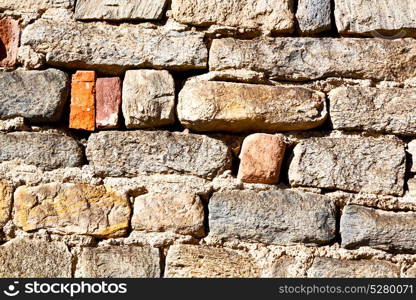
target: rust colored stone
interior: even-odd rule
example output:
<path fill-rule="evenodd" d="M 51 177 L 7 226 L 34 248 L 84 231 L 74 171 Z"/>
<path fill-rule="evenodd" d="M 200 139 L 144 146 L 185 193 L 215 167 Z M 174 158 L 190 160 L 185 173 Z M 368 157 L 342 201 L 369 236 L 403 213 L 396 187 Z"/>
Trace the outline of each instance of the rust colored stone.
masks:
<path fill-rule="evenodd" d="M 12 67 L 16 64 L 17 60 L 17 53 L 19 44 L 20 30 L 19 26 L 18 21 L 9 18 L 5 18 L 0 20 L 0 67 Z"/>
<path fill-rule="evenodd" d="M 75 129 L 91 131 L 95 131 L 95 84 L 96 76 L 95 71 L 78 71 L 72 77 L 71 101 L 70 110 L 70 123 L 69 128 Z"/>
<path fill-rule="evenodd" d="M 274 184 L 278 183 L 279 179 L 281 166 L 284 156 L 286 146 L 283 140 L 280 136 L 265 134 L 254 134 L 249 136 L 244 140 L 240 156 L 241 162 L 237 178 L 243 182 L 250 183 Z"/>
<path fill-rule="evenodd" d="M 98 78 L 96 84 L 96 129 L 113 129 L 118 127 L 119 122 L 119 118 L 121 103 L 121 81 L 119 77 L 115 77 L 111 78 Z"/>

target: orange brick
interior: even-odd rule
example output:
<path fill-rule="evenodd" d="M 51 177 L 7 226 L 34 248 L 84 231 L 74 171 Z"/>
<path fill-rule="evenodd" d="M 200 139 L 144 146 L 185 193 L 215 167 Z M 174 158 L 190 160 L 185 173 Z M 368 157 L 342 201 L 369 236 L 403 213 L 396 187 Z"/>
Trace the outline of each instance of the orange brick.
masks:
<path fill-rule="evenodd" d="M 69 128 L 90 131 L 95 131 L 95 86 L 96 76 L 95 71 L 78 71 L 72 77 L 71 95 L 70 116 L 70 121 Z"/>
<path fill-rule="evenodd" d="M 20 29 L 19 25 L 17 21 L 12 19 L 7 18 L 5 19 L 0 19 L 0 67 L 12 67 L 16 64 L 17 60 L 17 52 L 19 44 Z"/>
<path fill-rule="evenodd" d="M 238 174 L 238 179 L 243 182 L 250 183 L 275 184 L 279 182 L 280 171 L 285 152 L 286 145 L 282 137 L 268 134 L 254 134 L 249 136 L 244 140 L 240 156 L 241 161 Z"/>

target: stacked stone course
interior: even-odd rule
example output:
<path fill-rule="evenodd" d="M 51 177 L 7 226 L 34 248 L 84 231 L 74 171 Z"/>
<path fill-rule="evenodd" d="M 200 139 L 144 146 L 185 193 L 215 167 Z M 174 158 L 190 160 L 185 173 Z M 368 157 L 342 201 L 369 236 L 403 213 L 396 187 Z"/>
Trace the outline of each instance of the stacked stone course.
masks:
<path fill-rule="evenodd" d="M 416 116 L 416 2 L 405 0 L 157 0 L 1 0 L 0 5 L 0 261 L 0 277 L 400 277 L 416 277 Z"/>

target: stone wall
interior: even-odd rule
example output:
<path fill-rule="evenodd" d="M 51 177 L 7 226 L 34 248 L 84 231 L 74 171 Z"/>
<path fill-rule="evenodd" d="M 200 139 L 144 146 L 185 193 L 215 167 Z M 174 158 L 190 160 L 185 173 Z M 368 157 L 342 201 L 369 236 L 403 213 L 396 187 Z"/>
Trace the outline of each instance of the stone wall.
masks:
<path fill-rule="evenodd" d="M 408 0 L 100 0 L 1 0 L 0 9 L 0 277 L 416 277 L 416 157 L 416 36 L 416 2 Z"/>

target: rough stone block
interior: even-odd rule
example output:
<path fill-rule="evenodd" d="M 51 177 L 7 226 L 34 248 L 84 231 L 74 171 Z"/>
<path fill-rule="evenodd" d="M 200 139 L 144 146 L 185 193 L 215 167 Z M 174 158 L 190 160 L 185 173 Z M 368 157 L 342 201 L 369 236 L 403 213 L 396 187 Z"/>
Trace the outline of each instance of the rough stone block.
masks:
<path fill-rule="evenodd" d="M 287 190 L 275 190 L 273 191 L 236 191 L 218 192 L 214 194 L 209 203 L 209 227 L 211 236 L 225 240 L 231 240 L 238 239 L 250 242 L 258 242 L 268 244 L 277 244 L 281 245 L 299 243 L 303 243 L 319 245 L 329 243 L 335 236 L 336 228 L 336 212 L 334 204 L 326 196 Z"/>
<path fill-rule="evenodd" d="M 347 130 L 361 130 L 402 135 L 414 135 L 416 130 L 416 120 L 413 113 L 416 108 L 416 89 L 390 88 L 358 87 L 340 87 L 329 92 L 330 106 L 330 113 L 331 119 L 334 129 Z"/>
<path fill-rule="evenodd" d="M 108 74 L 121 75 L 124 71 L 134 68 L 148 68 L 178 70 L 182 71 L 206 68 L 208 55 L 203 33 L 188 31 L 176 31 L 169 26 L 159 26 L 147 24 L 123 24 L 119 26 L 102 23 L 91 23 L 75 22 L 70 20 L 63 22 L 56 20 L 41 19 L 27 26 L 22 32 L 21 45 L 30 47 L 33 53 L 45 56 L 46 63 L 50 65 L 74 69 L 93 69 Z"/>
<path fill-rule="evenodd" d="M 400 275 L 400 268 L 396 265 L 390 262 L 373 260 L 345 260 L 332 258 L 318 257 L 313 259 L 313 263 L 306 273 L 309 278 L 398 278 Z"/>
<path fill-rule="evenodd" d="M 416 3 L 411 0 L 379 0 L 375 1 L 367 0 L 335 0 L 335 18 L 338 31 L 343 34 L 371 36 L 375 37 L 392 36 L 402 37 L 407 36 L 416 36 Z"/>
<path fill-rule="evenodd" d="M 23 117 L 31 122 L 52 122 L 59 121 L 61 117 L 69 95 L 69 78 L 67 74 L 59 70 L 54 69 L 50 69 L 43 71 L 28 71 L 20 69 L 10 72 L 0 72 L 0 118 Z"/>
<path fill-rule="evenodd" d="M 282 37 L 280 38 L 263 38 L 251 40 L 239 40 L 228 38 L 214 40 L 210 49 L 209 62 L 210 71 L 237 70 L 241 69 L 259 72 L 264 72 L 271 80 L 296 81 L 313 80 L 330 77 L 400 81 L 416 77 L 416 69 L 411 66 L 416 59 L 416 40 L 408 39 L 388 40 L 384 39 L 330 38 L 300 38 Z"/>
<path fill-rule="evenodd" d="M 325 94 L 308 89 L 293 87 L 276 87 L 272 86 L 210 81 L 188 81 L 179 94 L 178 117 L 183 126 L 196 131 L 225 131 L 229 132 L 260 131 L 270 132 L 296 130 L 305 130 L 317 127 L 323 124 L 327 116 L 325 100 Z"/>
<path fill-rule="evenodd" d="M 416 253 L 416 237 L 414 233 L 416 229 L 416 212 L 400 212 L 386 211 L 370 208 L 354 205 L 349 205 L 344 208 L 341 218 L 340 227 L 342 246 L 348 248 L 357 248 L 361 246 L 368 246 L 385 250 L 409 252 Z"/>
<path fill-rule="evenodd" d="M 0 19 L 0 67 L 14 67 L 17 61 L 17 53 L 19 44 L 20 32 L 20 28 L 17 20 L 9 19 L 9 18 Z"/>
<path fill-rule="evenodd" d="M 377 194 L 396 195 L 403 196 L 404 188 L 405 162 L 405 151 L 403 143 L 397 139 L 391 139 L 367 137 L 330 137 L 328 138 L 313 138 L 301 141 L 294 149 L 294 156 L 289 169 L 289 179 L 292 186 L 299 186 L 316 187 L 330 189 L 339 189 L 349 191 Z"/>
<path fill-rule="evenodd" d="M 21 161 L 29 165 L 34 165 L 45 170 L 49 170 L 66 167 L 75 167 L 80 166 L 83 162 L 83 152 L 77 141 L 70 137 L 65 135 L 56 133 L 28 132 L 15 132 L 11 133 L 0 133 L 0 162 L 4 161 L 17 160 Z"/>
<path fill-rule="evenodd" d="M 111 131 L 92 134 L 89 138 L 86 151 L 87 158 L 99 174 L 110 176 L 124 176 L 133 177 L 139 175 L 160 173 L 196 175 L 200 177 L 211 178 L 231 167 L 231 159 L 228 147 L 221 141 L 205 136 L 192 134 L 174 133 L 163 131 Z"/>
<path fill-rule="evenodd" d="M 94 248 L 87 247 L 83 248 L 78 256 L 77 266 L 75 273 L 75 278 L 156 278 L 160 277 L 160 262 L 159 249 L 147 247 L 129 246 L 101 246 Z"/>
<path fill-rule="evenodd" d="M 95 87 L 96 75 L 94 71 L 77 71 L 72 77 L 71 99 L 70 112 L 70 122 L 69 127 L 73 129 L 91 131 L 95 131 Z"/>
<path fill-rule="evenodd" d="M 72 257 L 66 245 L 61 242 L 46 241 L 33 239 L 32 240 L 19 238 L 16 238 L 9 242 L 0 246 L 0 273 L 0 277 L 5 278 L 71 278 Z"/>
<path fill-rule="evenodd" d="M 26 186 L 22 186 L 17 189 L 14 194 L 14 223 L 25 231 L 32 231 L 40 229 L 46 229 L 52 233 L 89 235 L 102 238 L 108 238 L 121 236 L 126 233 L 129 226 L 129 221 L 131 209 L 127 198 L 104 186 L 94 186 L 83 184 L 65 184 L 51 183 L 34 187 Z"/>
<path fill-rule="evenodd" d="M 150 193 L 136 198 L 134 202 L 134 210 L 131 222 L 131 225 L 134 230 L 138 230 L 150 232 L 162 232 L 169 231 L 180 234 L 199 237 L 203 236 L 205 232 L 204 227 L 204 207 L 199 197 L 188 193 L 174 194 L 160 194 Z"/>
<path fill-rule="evenodd" d="M 10 218 L 11 209 L 12 203 L 12 199 L 13 191 L 12 187 L 8 182 L 1 180 L 0 181 L 0 229 L 5 225 Z"/>
<path fill-rule="evenodd" d="M 126 125 L 127 128 L 149 128 L 169 125 L 175 123 L 175 84 L 173 78 L 168 71 L 142 70 L 131 70 L 126 72 L 125 78 L 123 84 L 123 102 L 122 107 Z"/>
<path fill-rule="evenodd" d="M 330 30 L 331 28 L 331 0 L 299 0 L 298 2 L 296 16 L 299 26 L 301 33 L 306 34 L 314 34 Z"/>
<path fill-rule="evenodd" d="M 279 182 L 280 171 L 285 152 L 286 145 L 282 137 L 273 135 L 263 134 L 254 134 L 249 136 L 244 140 L 240 156 L 240 165 L 238 173 L 238 179 L 247 183 L 252 183 L 275 184 Z"/>
<path fill-rule="evenodd" d="M 253 258 L 247 253 L 240 251 L 231 250 L 223 248 L 222 249 L 207 246 L 185 245 L 175 245 L 170 247 L 166 259 L 166 266 L 165 277 L 172 278 L 251 278 L 260 277 L 261 273 L 260 269 Z"/>
<path fill-rule="evenodd" d="M 214 25 L 234 27 L 241 29 L 256 30 L 261 29 L 278 33 L 291 33 L 294 29 L 293 0 L 241 0 L 233 1 L 223 0 L 219 1 L 209 0 L 173 0 L 172 5 L 172 12 L 173 18 L 179 22 L 199 26 L 205 26 Z"/>
<path fill-rule="evenodd" d="M 112 78 L 98 78 L 96 82 L 96 129 L 113 129 L 118 127 L 119 123 L 119 118 L 121 107 L 122 96 L 121 95 L 121 80 L 117 77 Z"/>
<path fill-rule="evenodd" d="M 168 0 L 95 0 L 78 0 L 76 4 L 75 14 L 75 18 L 81 20 L 108 20 L 112 21 L 135 20 L 156 20 L 161 19 Z"/>

